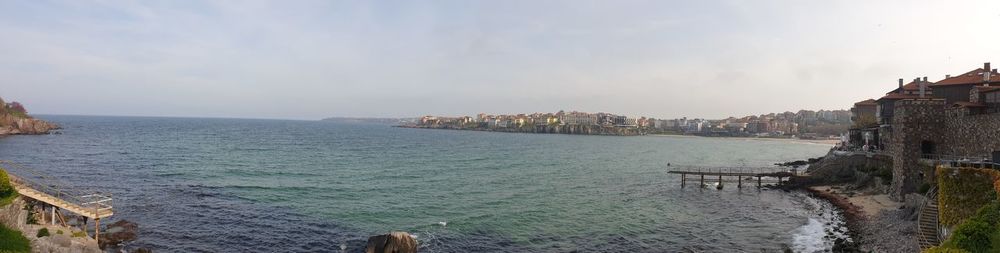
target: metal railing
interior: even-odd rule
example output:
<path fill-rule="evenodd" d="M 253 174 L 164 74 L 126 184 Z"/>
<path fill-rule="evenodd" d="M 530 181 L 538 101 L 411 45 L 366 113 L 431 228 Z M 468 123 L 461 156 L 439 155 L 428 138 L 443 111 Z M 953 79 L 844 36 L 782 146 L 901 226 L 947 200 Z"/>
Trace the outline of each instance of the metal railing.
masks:
<path fill-rule="evenodd" d="M 936 207 L 937 191 L 937 187 L 931 187 L 924 195 L 926 200 L 922 202 L 916 212 L 918 212 L 918 226 L 922 226 L 926 222 L 933 222 L 933 226 L 934 235 L 928 235 L 924 234 L 924 230 L 918 227 L 917 231 L 918 233 L 917 239 L 922 249 L 928 246 L 937 246 L 942 240 L 940 226 L 938 217 L 924 217 L 924 209 L 933 202 Z"/>
<path fill-rule="evenodd" d="M 938 164 L 945 165 L 952 167 L 968 167 L 977 168 L 1000 169 L 1000 163 L 993 161 L 988 157 L 984 156 L 962 156 L 938 154 L 921 154 L 921 159 L 926 160 L 931 160 L 937 162 Z"/>
<path fill-rule="evenodd" d="M 54 197 L 64 201 L 81 207 L 87 210 L 93 210 L 95 215 L 111 211 L 113 207 L 112 195 L 109 193 L 103 193 L 95 191 L 83 193 L 70 191 L 72 190 L 56 178 L 52 177 L 29 168 L 9 161 L 0 160 L 0 169 L 4 169 L 8 174 L 12 183 L 23 186 Z"/>

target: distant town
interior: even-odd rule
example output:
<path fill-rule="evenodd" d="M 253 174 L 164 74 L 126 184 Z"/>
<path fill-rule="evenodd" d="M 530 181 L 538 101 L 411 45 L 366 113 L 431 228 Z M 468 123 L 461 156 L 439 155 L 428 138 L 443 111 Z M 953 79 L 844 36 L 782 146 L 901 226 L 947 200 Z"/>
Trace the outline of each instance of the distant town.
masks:
<path fill-rule="evenodd" d="M 759 137 L 821 139 L 836 139 L 852 125 L 851 112 L 844 110 L 801 110 L 797 112 L 774 113 L 714 120 L 698 118 L 659 119 L 650 117 L 634 117 L 610 113 L 566 112 L 497 115 L 482 113 L 475 116 L 446 117 L 442 116 L 426 116 L 401 124 L 400 127 L 446 129 L 491 131 L 510 132 L 614 135 L 676 134 L 729 137 Z"/>

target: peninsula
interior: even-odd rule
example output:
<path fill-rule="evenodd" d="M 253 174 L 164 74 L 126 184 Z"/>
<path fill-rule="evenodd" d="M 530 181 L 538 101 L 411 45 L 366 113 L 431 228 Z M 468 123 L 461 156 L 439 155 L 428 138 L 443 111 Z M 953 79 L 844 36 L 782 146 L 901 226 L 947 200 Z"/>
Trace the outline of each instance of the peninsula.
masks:
<path fill-rule="evenodd" d="M 7 135 L 30 134 L 47 134 L 49 131 L 60 128 L 57 125 L 31 117 L 27 112 L 23 105 L 18 102 L 13 102 L 7 103 L 0 97 L 0 138 Z"/>

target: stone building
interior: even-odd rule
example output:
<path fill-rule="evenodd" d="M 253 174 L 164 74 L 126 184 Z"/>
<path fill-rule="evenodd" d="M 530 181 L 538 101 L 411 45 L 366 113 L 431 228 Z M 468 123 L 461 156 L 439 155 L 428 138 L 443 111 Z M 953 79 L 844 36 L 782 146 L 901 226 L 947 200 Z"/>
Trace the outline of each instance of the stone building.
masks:
<path fill-rule="evenodd" d="M 900 201 L 905 194 L 915 192 L 922 182 L 920 159 L 924 156 L 941 155 L 982 158 L 1000 160 L 1000 114 L 995 109 L 1000 103 L 1000 87 L 1000 77 L 996 77 L 995 71 L 983 71 L 990 68 L 988 62 L 984 68 L 971 71 L 957 77 L 948 76 L 943 80 L 936 83 L 928 83 L 934 93 L 923 92 L 917 95 L 897 93 L 898 99 L 880 101 L 880 114 L 883 105 L 892 107 L 891 116 L 881 123 L 880 129 L 881 141 L 885 146 L 885 152 L 893 158 L 893 177 L 890 196 Z"/>

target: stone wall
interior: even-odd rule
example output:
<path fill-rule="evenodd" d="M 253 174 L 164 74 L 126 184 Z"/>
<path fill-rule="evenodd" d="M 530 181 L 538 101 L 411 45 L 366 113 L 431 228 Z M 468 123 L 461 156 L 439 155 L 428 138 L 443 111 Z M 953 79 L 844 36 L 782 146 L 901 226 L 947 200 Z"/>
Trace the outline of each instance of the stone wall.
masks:
<path fill-rule="evenodd" d="M 24 209 L 25 201 L 20 197 L 16 197 L 11 203 L 7 205 L 0 208 L 0 223 L 7 227 L 15 230 L 24 231 L 27 225 L 26 222 L 28 211 Z"/>
<path fill-rule="evenodd" d="M 946 118 L 945 125 L 946 131 L 945 135 L 949 142 L 939 148 L 938 152 L 944 154 L 963 156 L 978 156 L 991 157 L 992 151 L 1000 151 L 1000 113 L 993 113 L 991 114 L 965 115 L 951 114 Z"/>
<path fill-rule="evenodd" d="M 882 133 L 882 136 L 888 139 L 886 151 L 893 159 L 893 177 L 890 195 L 894 200 L 903 200 L 905 194 L 915 192 L 922 181 L 921 168 L 919 161 L 921 153 L 921 142 L 928 141 L 939 143 L 943 141 L 942 134 L 945 123 L 944 106 L 944 100 L 904 100 L 896 101 L 892 125 L 887 133 Z"/>
<path fill-rule="evenodd" d="M 1000 113 L 971 115 L 966 108 L 950 108 L 941 99 L 920 99 L 895 101 L 895 111 L 891 128 L 881 133 L 886 143 L 886 153 L 893 157 L 893 179 L 890 197 L 900 201 L 908 193 L 915 192 L 920 185 L 922 176 L 919 161 L 922 152 L 920 143 L 927 142 L 933 143 L 935 154 L 963 156 L 990 157 L 993 151 L 1000 151 Z"/>

